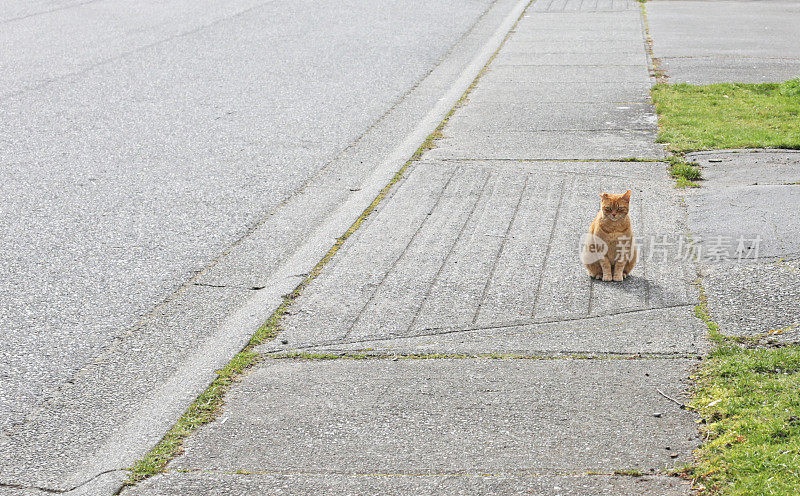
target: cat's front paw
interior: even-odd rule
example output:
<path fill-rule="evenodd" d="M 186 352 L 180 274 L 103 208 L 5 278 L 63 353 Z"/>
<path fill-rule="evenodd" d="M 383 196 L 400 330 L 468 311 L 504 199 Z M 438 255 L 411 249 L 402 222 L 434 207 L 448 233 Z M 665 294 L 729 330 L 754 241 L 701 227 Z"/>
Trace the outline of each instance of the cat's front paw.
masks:
<path fill-rule="evenodd" d="M 624 277 L 621 273 L 620 275 L 616 275 L 613 277 L 613 281 L 623 281 L 624 279 Z"/>
<path fill-rule="evenodd" d="M 612 277 L 609 275 L 604 274 L 602 277 L 602 280 L 606 282 L 612 281 Z"/>

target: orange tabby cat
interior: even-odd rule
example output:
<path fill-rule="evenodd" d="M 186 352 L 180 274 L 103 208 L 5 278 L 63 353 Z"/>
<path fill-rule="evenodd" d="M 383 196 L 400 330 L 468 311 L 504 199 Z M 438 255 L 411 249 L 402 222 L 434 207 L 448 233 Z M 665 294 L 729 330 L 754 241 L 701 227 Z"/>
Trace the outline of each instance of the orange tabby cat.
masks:
<path fill-rule="evenodd" d="M 622 281 L 632 270 L 637 260 L 638 252 L 634 239 L 629 213 L 630 189 L 623 194 L 601 194 L 601 208 L 590 226 L 588 233 L 585 237 L 581 253 L 581 259 L 587 270 L 589 276 L 606 281 Z"/>

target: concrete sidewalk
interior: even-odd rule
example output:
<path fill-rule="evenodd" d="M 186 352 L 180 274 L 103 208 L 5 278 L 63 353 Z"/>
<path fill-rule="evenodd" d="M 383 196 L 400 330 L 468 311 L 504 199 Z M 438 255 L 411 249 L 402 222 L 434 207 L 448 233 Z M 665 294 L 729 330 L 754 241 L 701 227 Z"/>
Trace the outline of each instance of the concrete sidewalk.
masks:
<path fill-rule="evenodd" d="M 653 39 L 653 54 L 660 69 L 665 72 L 670 83 L 710 84 L 735 82 L 748 83 L 777 82 L 800 76 L 800 3 L 789 0 L 764 0 L 756 2 L 737 0 L 650 0 L 646 5 L 650 33 Z"/>
<path fill-rule="evenodd" d="M 685 214 L 663 165 L 661 148 L 655 144 L 655 118 L 646 96 L 652 81 L 639 5 L 636 1 L 535 1 L 521 18 L 461 108 L 452 115 L 434 149 L 426 153 L 293 304 L 282 324 L 283 335 L 259 350 L 272 355 L 233 389 L 219 418 L 195 434 L 166 472 L 122 493 L 135 495 L 226 494 L 439 494 L 683 495 L 689 492 L 688 482 L 667 475 L 669 469 L 687 463 L 698 442 L 693 415 L 664 396 L 682 399 L 689 376 L 703 350 L 702 330 L 694 316 L 693 266 L 674 257 L 642 257 L 631 277 L 621 284 L 590 281 L 578 259 L 578 240 L 595 215 L 599 192 L 633 190 L 633 218 L 639 238 L 685 233 Z M 340 358 L 322 361 L 289 353 L 334 353 Z M 625 162 L 630 156 L 650 162 Z"/>

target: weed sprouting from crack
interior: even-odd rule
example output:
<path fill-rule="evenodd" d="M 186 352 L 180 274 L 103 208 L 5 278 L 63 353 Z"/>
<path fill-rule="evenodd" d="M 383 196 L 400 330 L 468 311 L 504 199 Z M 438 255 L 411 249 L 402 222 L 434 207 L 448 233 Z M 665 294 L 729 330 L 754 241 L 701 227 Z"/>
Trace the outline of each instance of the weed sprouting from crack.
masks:
<path fill-rule="evenodd" d="M 649 57 L 651 63 L 650 70 L 651 74 L 655 77 L 658 83 L 666 83 L 668 79 L 666 72 L 662 69 L 662 65 L 660 59 L 654 56 L 653 44 L 653 40 L 650 33 L 649 22 L 645 5 L 647 0 L 639 0 L 640 4 L 640 10 L 644 27 L 645 43 L 645 49 Z"/>
<path fill-rule="evenodd" d="M 676 187 L 681 188 L 697 188 L 701 186 L 694 181 L 702 180 L 702 171 L 697 162 L 688 162 L 682 156 L 672 155 L 665 160 L 669 163 L 668 169 L 670 176 L 676 179 Z"/>
<path fill-rule="evenodd" d="M 614 470 L 611 475 L 620 476 L 641 477 L 645 475 L 644 473 L 637 469 L 622 469 L 618 470 Z"/>
<path fill-rule="evenodd" d="M 705 324 L 708 331 L 709 339 L 711 339 L 715 344 L 720 345 L 726 342 L 727 337 L 721 333 L 719 324 L 717 323 L 711 318 L 708 307 L 708 300 L 706 294 L 705 288 L 700 277 L 694 283 L 698 292 L 698 304 L 695 306 L 694 311 L 695 316 Z"/>

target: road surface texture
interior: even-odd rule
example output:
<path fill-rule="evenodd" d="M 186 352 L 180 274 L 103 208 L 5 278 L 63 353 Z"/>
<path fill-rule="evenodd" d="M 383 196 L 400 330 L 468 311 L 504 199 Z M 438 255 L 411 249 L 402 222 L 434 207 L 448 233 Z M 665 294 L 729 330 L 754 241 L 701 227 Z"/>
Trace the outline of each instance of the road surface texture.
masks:
<path fill-rule="evenodd" d="M 9 1 L 0 6 L 0 160 L 2 164 L 0 237 L 0 327 L 4 332 L 0 351 L 0 486 L 64 491 L 85 483 L 105 471 L 123 468 L 147 451 L 271 312 L 279 296 L 329 248 L 333 235 L 317 228 L 357 217 L 338 208 L 374 195 L 375 172 L 400 169 L 390 161 L 409 135 L 415 143 L 402 162 L 439 121 L 461 92 L 459 79 L 514 5 L 511 1 L 249 1 Z"/>
<path fill-rule="evenodd" d="M 699 441 L 693 414 L 666 397 L 683 402 L 689 376 L 705 348 L 702 325 L 693 315 L 695 266 L 671 252 L 642 257 L 632 276 L 621 284 L 590 281 L 578 259 L 578 241 L 596 213 L 599 192 L 633 190 L 633 224 L 640 238 L 685 232 L 685 211 L 665 170 L 662 147 L 655 144 L 656 121 L 647 94 L 655 79 L 650 68 L 640 7 L 636 1 L 544 1 L 532 2 L 467 97 L 448 120 L 432 150 L 424 154 L 288 309 L 279 338 L 258 348 L 269 357 L 231 390 L 217 419 L 194 434 L 166 471 L 122 492 L 126 495 L 218 494 L 234 489 L 242 494 L 450 494 L 688 495 L 688 482 L 667 475 L 668 469 L 688 462 Z"/>

